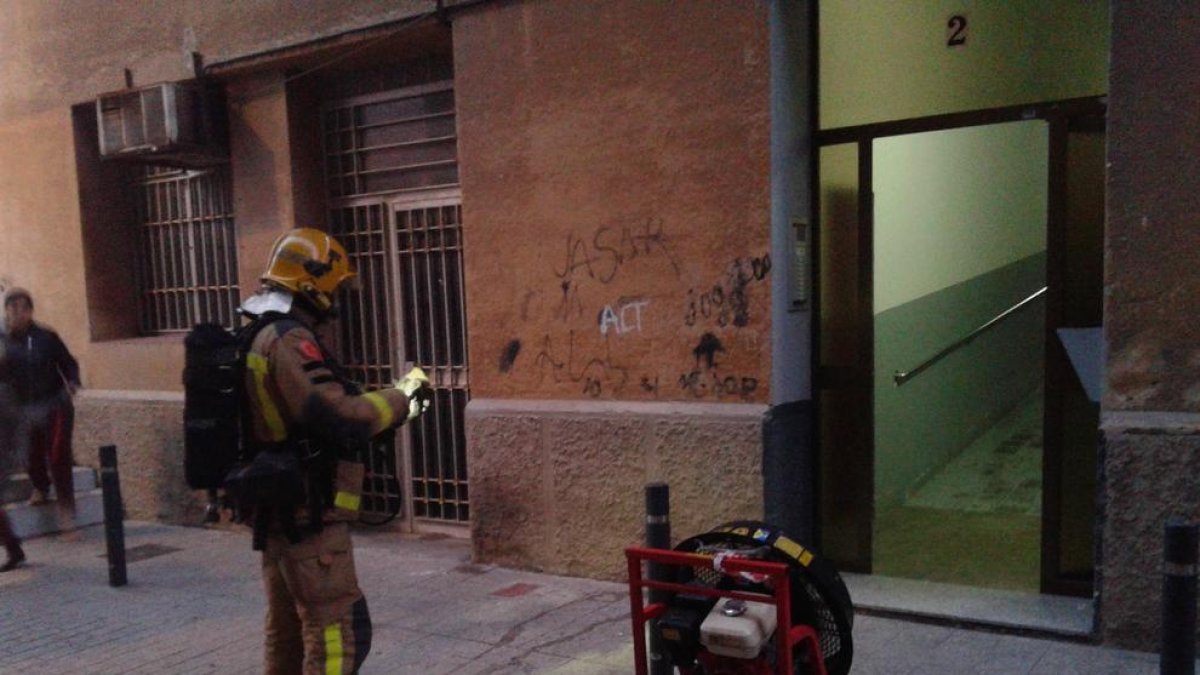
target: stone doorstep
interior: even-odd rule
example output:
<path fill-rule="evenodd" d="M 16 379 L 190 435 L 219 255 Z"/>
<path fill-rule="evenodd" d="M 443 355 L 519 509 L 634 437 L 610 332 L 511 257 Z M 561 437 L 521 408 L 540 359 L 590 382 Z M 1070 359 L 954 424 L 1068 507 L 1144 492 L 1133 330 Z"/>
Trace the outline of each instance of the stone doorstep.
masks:
<path fill-rule="evenodd" d="M 917 580 L 848 573 L 842 573 L 856 609 L 886 617 L 1006 631 L 1037 637 L 1083 641 L 1092 641 L 1095 607 L 1092 599 L 971 587 Z"/>
<path fill-rule="evenodd" d="M 15 532 L 21 539 L 59 532 L 63 529 L 58 522 L 57 505 L 52 501 L 45 505 L 31 506 L 23 502 L 8 504 L 5 509 Z M 102 491 L 97 488 L 89 491 L 76 493 L 76 512 L 73 525 L 78 528 L 103 523 L 104 515 Z"/>
<path fill-rule="evenodd" d="M 13 474 L 7 481 L 0 483 L 0 504 L 23 503 L 29 499 L 33 489 L 27 474 L 23 473 Z M 73 470 L 74 486 L 76 493 L 88 492 L 98 488 L 97 475 L 95 470 L 89 467 L 75 466 Z"/>

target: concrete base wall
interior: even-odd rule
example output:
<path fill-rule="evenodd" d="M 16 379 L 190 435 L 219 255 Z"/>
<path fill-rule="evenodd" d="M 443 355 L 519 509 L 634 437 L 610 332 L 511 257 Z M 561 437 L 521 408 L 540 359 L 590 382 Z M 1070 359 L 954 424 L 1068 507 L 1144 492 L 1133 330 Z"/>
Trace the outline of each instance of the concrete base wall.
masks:
<path fill-rule="evenodd" d="M 673 541 L 706 531 L 727 520 L 762 517 L 761 428 L 766 406 L 747 404 L 591 403 L 564 401 L 516 401 L 476 399 L 467 406 L 466 425 L 474 555 L 478 561 L 577 576 L 612 579 L 624 578 L 624 547 L 644 542 L 644 485 L 650 481 L 666 481 L 670 486 Z"/>
<path fill-rule="evenodd" d="M 189 490 L 184 479 L 183 446 L 183 394 L 170 392 L 131 392 L 94 390 L 81 392 L 76 401 L 76 419 L 74 441 L 74 456 L 77 464 L 98 468 L 98 447 L 110 444 L 116 445 L 123 500 L 127 518 L 160 521 L 175 524 L 199 524 L 203 519 L 204 493 Z"/>
<path fill-rule="evenodd" d="M 1107 413 L 1103 424 L 1104 452 L 1102 547 L 1098 573 L 1100 638 L 1109 645 L 1156 652 L 1160 646 L 1163 527 L 1166 520 L 1173 515 L 1200 522 L 1200 473 L 1196 469 L 1196 457 L 1200 456 L 1200 414 Z"/>

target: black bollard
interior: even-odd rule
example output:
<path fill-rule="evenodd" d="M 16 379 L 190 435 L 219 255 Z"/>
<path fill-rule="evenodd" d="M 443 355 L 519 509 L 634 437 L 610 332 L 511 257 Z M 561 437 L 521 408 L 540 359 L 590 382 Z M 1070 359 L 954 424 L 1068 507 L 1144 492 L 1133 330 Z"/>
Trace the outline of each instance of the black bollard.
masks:
<path fill-rule="evenodd" d="M 1160 660 L 1160 674 L 1165 675 L 1195 675 L 1197 606 L 1197 558 L 1200 539 L 1200 527 L 1177 518 L 1171 518 L 1166 522 L 1164 530 L 1164 558 L 1162 592 L 1162 638 Z"/>
<path fill-rule="evenodd" d="M 115 587 L 124 586 L 127 582 L 123 524 L 123 513 L 115 444 L 100 447 L 99 454 L 107 554 L 110 586 Z"/>
<path fill-rule="evenodd" d="M 669 486 L 665 483 L 657 482 L 648 484 L 645 489 L 646 517 L 645 543 L 648 548 L 671 549 Z M 671 675 L 673 667 L 663 649 L 662 642 L 657 630 L 657 620 L 651 620 L 648 646 L 651 675 Z M 669 567 L 653 562 L 648 562 L 647 579 L 659 581 L 672 581 L 668 572 Z M 668 592 L 656 589 L 650 589 L 648 595 L 649 603 L 664 602 L 668 599 Z"/>

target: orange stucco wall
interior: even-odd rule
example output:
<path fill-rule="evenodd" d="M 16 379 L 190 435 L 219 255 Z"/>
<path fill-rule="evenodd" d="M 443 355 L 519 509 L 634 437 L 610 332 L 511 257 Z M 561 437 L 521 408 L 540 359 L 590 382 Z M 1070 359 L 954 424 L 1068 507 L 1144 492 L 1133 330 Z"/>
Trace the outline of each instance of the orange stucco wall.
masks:
<path fill-rule="evenodd" d="M 208 65 L 409 17 L 435 9 L 434 0 L 394 0 L 384 3 L 360 0 L 328 0 L 300 3 L 289 0 L 255 0 L 247 2 L 217 3 L 168 0 L 148 4 L 140 0 L 73 0 L 69 2 L 38 0 L 10 0 L 0 21 L 0 81 L 5 83 L 4 97 L 0 97 L 0 120 L 95 98 L 96 94 L 124 87 L 124 68 L 132 71 L 137 85 L 191 77 L 191 51 L 201 54 Z"/>
<path fill-rule="evenodd" d="M 624 571 L 620 551 L 641 537 L 643 484 L 668 480 L 686 532 L 732 519 L 761 517 L 761 422 L 770 391 L 769 129 L 766 4 L 537 1 L 485 5 L 455 20 L 454 45 L 472 402 L 467 406 L 466 425 L 474 552 L 479 560 L 570 574 L 619 578 Z"/>
<path fill-rule="evenodd" d="M 474 391 L 477 395 L 654 400 L 766 401 L 769 364 L 767 254 L 768 133 L 765 5 L 697 4 L 684 10 L 664 3 L 526 3 L 488 4 L 455 19 L 463 185 L 468 226 L 467 275 Z M 57 327 L 84 363 L 85 384 L 96 389 L 177 389 L 181 345 L 167 338 L 111 340 L 111 317 L 89 317 L 70 107 L 122 86 L 127 66 L 138 84 L 191 76 L 191 50 L 213 63 L 412 15 L 432 3 L 410 2 L 386 6 L 348 1 L 299 6 L 279 1 L 206 8 L 170 2 L 151 13 L 138 2 L 85 2 L 66 5 L 17 1 L 0 29 L 0 74 L 9 85 L 0 101 L 0 283 L 27 286 L 38 299 L 38 317 Z M 240 246 L 241 278 L 252 280 L 262 247 L 299 207 L 288 165 L 288 117 L 283 84 L 232 102 L 233 143 L 260 154 L 243 154 L 234 171 Z"/>
<path fill-rule="evenodd" d="M 238 238 L 239 280 L 244 296 L 255 291 L 272 243 L 279 233 L 289 228 L 295 222 L 292 201 L 292 168 L 288 140 L 288 122 L 287 99 L 282 75 L 273 73 L 229 84 L 227 93 L 230 112 L 230 135 L 233 200 Z"/>
<path fill-rule="evenodd" d="M 76 352 L 88 342 L 87 324 L 80 319 L 84 295 L 82 248 L 70 108 L 64 107 L 18 118 L 0 127 L 0 283 L 7 288 L 15 285 L 30 289 L 35 302 L 35 318 L 54 327 Z"/>
<path fill-rule="evenodd" d="M 183 350 L 178 336 L 134 338 L 118 315 L 136 311 L 133 302 L 117 307 L 113 289 L 87 289 L 102 275 L 85 275 L 85 250 L 71 106 L 92 102 L 98 94 L 124 87 L 124 69 L 131 69 L 136 85 L 193 77 L 191 52 L 200 52 L 205 63 L 212 64 L 402 19 L 433 8 L 435 3 L 425 0 L 379 3 L 345 0 L 300 4 L 279 0 L 226 4 L 168 2 L 151 5 L 135 0 L 53 3 L 36 0 L 8 2 L 0 27 L 0 78 L 5 84 L 0 100 L 0 286 L 25 286 L 35 295 L 37 318 L 57 329 L 82 363 L 85 387 L 106 390 L 179 390 Z M 294 179 L 288 147 L 288 113 L 281 72 L 268 74 L 267 88 L 252 91 L 230 108 L 237 143 L 244 149 L 241 166 L 234 166 L 238 229 L 251 234 L 240 245 L 241 274 L 252 292 L 267 246 L 277 231 L 290 226 L 293 216 L 314 214 L 311 194 L 291 195 Z M 101 243 L 86 260 L 91 265 L 133 264 L 112 254 L 125 234 L 115 231 L 92 240 Z M 309 189 L 314 182 L 304 175 L 299 178 Z"/>
<path fill-rule="evenodd" d="M 763 4 L 534 1 L 480 4 L 456 16 L 452 27 L 464 216 L 465 266 L 472 397 L 467 433 L 476 549 L 481 557 L 581 574 L 611 576 L 620 567 L 613 554 L 638 538 L 642 483 L 670 479 L 693 528 L 761 514 L 761 428 L 770 374 L 769 139 L 767 5 Z M 179 336 L 138 337 L 120 320 L 122 285 L 120 246 L 102 236 L 120 209 L 89 210 L 112 184 L 111 176 L 86 176 L 91 158 L 77 165 L 81 105 L 123 84 L 122 67 L 133 68 L 136 84 L 190 77 L 187 51 L 199 50 L 210 63 L 392 20 L 421 3 L 390 5 L 344 1 L 302 6 L 269 1 L 212 7 L 165 3 L 149 16 L 144 3 L 91 5 L 85 0 L 75 7 L 97 26 L 38 2 L 18 3 L 39 34 L 0 44 L 0 73 L 21 84 L 0 105 L 0 278 L 32 288 L 40 317 L 57 326 L 82 361 L 88 393 L 80 400 L 79 447 L 117 442 L 128 463 L 156 476 L 129 498 L 141 514 L 174 519 L 196 507 L 177 476 L 180 429 L 165 420 L 178 419 L 182 342 Z M 253 290 L 271 239 L 294 222 L 324 215 L 316 108 L 341 73 L 371 79 L 347 62 L 308 80 L 295 75 L 328 55 L 319 45 L 304 53 L 226 64 L 213 70 L 227 86 L 234 210 L 243 295 Z M 420 40 L 374 43 L 369 66 L 388 68 L 449 42 L 444 33 Z M 525 450 L 543 469 L 509 477 Z M 495 547 L 513 527 L 530 534 L 521 546 Z M 51 59 L 42 42 L 65 52 L 77 40 L 76 60 Z M 86 292 L 96 278 L 111 279 L 103 292 Z M 607 520 L 587 526 L 591 515 L 602 512 Z"/>
<path fill-rule="evenodd" d="M 732 402 L 766 402 L 769 382 L 769 131 L 766 4 L 758 3 L 534 2 L 489 4 L 456 20 L 454 31 L 460 157 L 464 204 L 467 299 L 473 398 L 597 399 Z"/>

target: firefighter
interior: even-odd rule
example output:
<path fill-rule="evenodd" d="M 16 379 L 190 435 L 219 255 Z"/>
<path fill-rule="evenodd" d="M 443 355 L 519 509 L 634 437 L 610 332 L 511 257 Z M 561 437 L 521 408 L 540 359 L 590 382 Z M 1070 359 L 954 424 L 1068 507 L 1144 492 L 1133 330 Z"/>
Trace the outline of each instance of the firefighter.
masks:
<path fill-rule="evenodd" d="M 357 518 L 365 467 L 352 449 L 363 447 L 365 441 L 419 415 L 428 404 L 428 379 L 416 368 L 391 388 L 363 394 L 343 376 L 341 368 L 313 330 L 332 315 L 335 289 L 354 276 L 343 247 L 332 237 L 317 229 L 297 228 L 282 235 L 273 245 L 261 290 L 242 304 L 243 313 L 260 321 L 273 319 L 257 332 L 247 353 L 245 382 L 251 442 L 257 453 L 249 471 L 257 476 L 279 472 L 268 491 L 278 502 L 254 504 L 256 548 L 262 548 L 262 569 L 268 606 L 265 623 L 265 673 L 357 673 L 371 646 L 371 626 L 366 601 L 356 578 L 349 524 Z M 302 495 L 296 499 L 292 487 L 300 486 Z"/>

